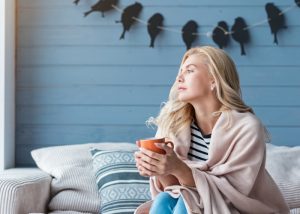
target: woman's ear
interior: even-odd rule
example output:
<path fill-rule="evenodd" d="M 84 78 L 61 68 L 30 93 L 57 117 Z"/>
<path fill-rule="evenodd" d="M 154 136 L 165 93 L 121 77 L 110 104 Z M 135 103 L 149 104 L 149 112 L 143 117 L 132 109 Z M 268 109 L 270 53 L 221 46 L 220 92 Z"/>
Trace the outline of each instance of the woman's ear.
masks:
<path fill-rule="evenodd" d="M 210 85 L 212 85 L 210 87 L 212 91 L 213 91 L 216 85 L 215 82 L 216 81 L 212 78 L 210 81 Z"/>

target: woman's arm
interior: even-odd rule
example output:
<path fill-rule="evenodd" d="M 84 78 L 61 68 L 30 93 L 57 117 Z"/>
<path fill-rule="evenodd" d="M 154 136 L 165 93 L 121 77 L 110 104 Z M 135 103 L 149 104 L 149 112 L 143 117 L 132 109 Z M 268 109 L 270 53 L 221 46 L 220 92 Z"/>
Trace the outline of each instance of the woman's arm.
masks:
<path fill-rule="evenodd" d="M 174 175 L 170 174 L 168 175 L 157 175 L 156 177 L 160 184 L 161 186 L 159 187 L 163 190 L 165 187 L 175 185 L 180 185 L 179 181 L 178 180 Z"/>
<path fill-rule="evenodd" d="M 196 186 L 194 180 L 193 176 L 192 171 L 183 161 L 180 161 L 178 167 L 176 167 L 172 173 L 178 180 L 180 184 L 185 186 L 194 187 Z"/>

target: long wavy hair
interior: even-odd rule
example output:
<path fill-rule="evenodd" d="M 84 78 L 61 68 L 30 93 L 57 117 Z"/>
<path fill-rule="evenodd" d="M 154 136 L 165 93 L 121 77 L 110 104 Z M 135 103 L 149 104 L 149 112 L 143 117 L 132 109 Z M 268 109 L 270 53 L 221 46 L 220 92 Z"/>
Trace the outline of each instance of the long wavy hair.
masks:
<path fill-rule="evenodd" d="M 209 74 L 212 76 L 215 82 L 215 93 L 222 106 L 218 111 L 212 114 L 216 116 L 219 115 L 223 112 L 228 112 L 228 110 L 236 110 L 239 112 L 250 112 L 254 114 L 253 110 L 243 102 L 240 86 L 239 77 L 233 60 L 223 50 L 209 46 L 203 46 L 199 47 L 190 48 L 184 55 L 180 67 L 181 68 L 183 64 L 190 55 L 197 55 L 201 56 L 201 61 L 207 65 Z M 160 128 L 161 134 L 166 137 L 170 137 L 171 133 L 176 136 L 181 130 L 190 125 L 195 116 L 195 112 L 193 107 L 190 103 L 183 102 L 178 99 L 178 82 L 176 79 L 170 91 L 168 100 L 161 109 L 159 114 L 156 118 L 150 117 L 146 122 L 147 125 L 155 125 Z M 230 118 L 228 124 L 230 127 Z"/>

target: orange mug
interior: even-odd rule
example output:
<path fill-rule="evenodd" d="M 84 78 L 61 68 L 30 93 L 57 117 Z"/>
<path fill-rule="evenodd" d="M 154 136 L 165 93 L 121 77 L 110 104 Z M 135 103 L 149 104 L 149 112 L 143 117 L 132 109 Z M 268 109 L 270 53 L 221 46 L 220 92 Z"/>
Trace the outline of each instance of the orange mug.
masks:
<path fill-rule="evenodd" d="M 171 144 L 172 149 L 174 148 L 174 144 L 171 142 L 167 142 L 166 143 L 165 138 L 150 138 L 148 139 L 142 139 L 137 141 L 139 142 L 138 146 L 157 153 L 162 154 L 166 154 L 165 150 L 159 148 L 154 144 L 157 143 Z"/>

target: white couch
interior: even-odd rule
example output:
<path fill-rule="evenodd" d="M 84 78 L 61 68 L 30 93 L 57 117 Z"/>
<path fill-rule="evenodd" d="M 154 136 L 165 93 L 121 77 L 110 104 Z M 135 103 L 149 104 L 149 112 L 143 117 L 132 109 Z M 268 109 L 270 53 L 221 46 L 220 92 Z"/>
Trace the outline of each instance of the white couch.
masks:
<path fill-rule="evenodd" d="M 95 179 L 90 171 L 92 165 L 91 161 L 88 157 L 88 148 L 93 147 L 104 149 L 112 149 L 116 150 L 120 149 L 131 150 L 135 150 L 137 146 L 127 143 L 100 143 L 96 144 L 87 144 L 46 148 L 37 150 L 31 153 L 39 168 L 16 168 L 6 170 L 0 173 L 0 214 L 51 213 L 97 213 L 100 205 L 100 199 L 97 194 L 96 186 L 92 184 Z M 292 147 L 276 146 L 267 144 L 267 158 L 266 167 L 281 190 L 293 214 L 300 213 L 300 147 Z M 74 198 L 73 202 L 66 202 L 70 198 Z M 70 177 L 78 182 L 70 182 Z"/>

